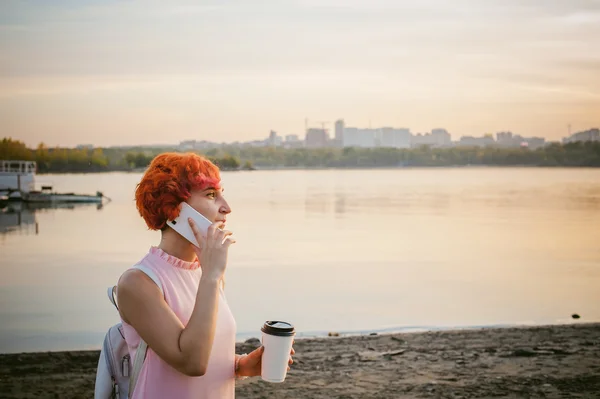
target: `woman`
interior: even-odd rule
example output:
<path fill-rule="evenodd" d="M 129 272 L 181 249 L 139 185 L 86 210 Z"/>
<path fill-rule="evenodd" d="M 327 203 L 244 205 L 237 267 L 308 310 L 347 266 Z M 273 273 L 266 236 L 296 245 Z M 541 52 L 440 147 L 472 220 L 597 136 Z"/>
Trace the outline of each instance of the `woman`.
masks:
<path fill-rule="evenodd" d="M 232 210 L 223 195 L 218 168 L 208 160 L 195 154 L 166 153 L 158 156 L 153 160 L 137 187 L 135 195 L 137 208 L 150 229 L 161 231 L 161 240 L 139 263 L 153 271 L 159 279 L 164 292 L 142 271 L 131 268 L 120 277 L 117 290 L 119 310 L 130 355 L 133 360 L 141 336 L 149 348 L 133 393 L 133 398 L 235 398 L 235 377 L 260 375 L 262 347 L 247 355 L 235 355 L 236 324 L 225 299 L 223 278 L 226 267 L 229 247 L 234 243 L 230 231 L 224 230 L 226 219 Z M 192 221 L 188 221 L 200 245 L 200 249 L 193 245 L 166 224 L 167 220 L 174 220 L 179 214 L 179 204 L 185 201 L 212 222 L 204 239 Z"/>

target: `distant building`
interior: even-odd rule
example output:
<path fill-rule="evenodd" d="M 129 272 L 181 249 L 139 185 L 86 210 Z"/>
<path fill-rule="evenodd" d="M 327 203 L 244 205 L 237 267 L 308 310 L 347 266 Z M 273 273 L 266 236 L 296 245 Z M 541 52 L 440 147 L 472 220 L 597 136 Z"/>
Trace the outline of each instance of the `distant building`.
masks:
<path fill-rule="evenodd" d="M 269 145 L 269 141 L 267 140 L 255 140 L 253 141 L 248 142 L 244 143 L 248 146 L 253 147 L 266 147 Z"/>
<path fill-rule="evenodd" d="M 417 147 L 421 145 L 427 145 L 437 147 L 451 146 L 452 143 L 450 134 L 444 129 L 434 129 L 432 133 L 412 135 L 409 128 L 399 128 L 387 127 L 372 129 L 364 129 L 352 127 L 344 127 L 342 139 L 342 147 L 351 147 L 372 148 L 376 147 L 397 148 L 404 148 Z"/>
<path fill-rule="evenodd" d="M 534 137 L 527 138 L 520 135 L 515 135 L 511 132 L 497 132 L 496 135 L 496 145 L 500 147 L 511 147 L 515 148 L 520 147 L 527 147 L 531 149 L 536 149 L 542 147 L 546 144 L 544 138 Z"/>
<path fill-rule="evenodd" d="M 203 150 L 217 148 L 221 146 L 220 144 L 211 142 L 204 140 L 199 141 L 195 140 L 180 141 L 178 148 L 180 151 L 184 151 Z"/>
<path fill-rule="evenodd" d="M 343 147 L 343 140 L 345 125 L 344 119 L 340 119 L 335 122 L 335 135 L 332 141 L 332 145 L 335 147 L 339 147 L 337 148 Z"/>
<path fill-rule="evenodd" d="M 481 147 L 490 146 L 494 145 L 496 143 L 492 135 L 488 135 L 481 137 L 465 136 L 461 137 L 458 143 L 461 146 Z"/>
<path fill-rule="evenodd" d="M 580 142 L 585 142 L 589 141 L 600 142 L 600 129 L 595 128 L 580 132 L 571 135 L 563 140 L 563 143 Z"/>
<path fill-rule="evenodd" d="M 342 147 L 350 147 L 373 148 L 378 144 L 378 140 L 380 135 L 378 129 L 362 129 L 351 127 L 346 127 L 343 132 Z"/>
<path fill-rule="evenodd" d="M 536 137 L 533 137 L 529 138 L 525 138 L 525 143 L 527 143 L 527 147 L 531 149 L 535 149 L 540 148 L 545 146 L 546 144 L 545 138 Z"/>
<path fill-rule="evenodd" d="M 300 140 L 298 135 L 292 134 L 291 135 L 287 135 L 285 136 L 285 140 L 283 143 L 283 147 L 286 148 L 299 148 L 304 147 L 304 141 Z"/>
<path fill-rule="evenodd" d="M 188 151 L 196 149 L 196 140 L 188 140 L 184 141 L 181 141 L 179 145 L 179 149 L 182 151 Z"/>
<path fill-rule="evenodd" d="M 306 132 L 306 147 L 312 148 L 327 147 L 329 144 L 329 138 L 328 133 L 326 129 L 313 128 L 309 128 Z"/>
<path fill-rule="evenodd" d="M 514 146 L 513 134 L 509 131 L 510 132 L 500 132 L 496 133 L 496 141 L 499 146 L 507 147 Z"/>
<path fill-rule="evenodd" d="M 502 147 L 522 147 L 526 140 L 522 136 L 518 135 L 513 135 L 513 133 L 509 131 L 505 132 L 500 132 L 496 133 L 496 145 Z"/>
<path fill-rule="evenodd" d="M 268 145 L 271 146 L 278 147 L 282 145 L 282 139 L 280 136 L 279 137 L 275 131 L 271 130 L 270 133 L 268 140 Z"/>
<path fill-rule="evenodd" d="M 440 128 L 435 128 L 437 129 L 432 129 L 431 133 L 431 137 L 432 145 L 436 147 L 446 147 L 451 146 L 452 143 L 451 136 L 446 129 Z"/>
<path fill-rule="evenodd" d="M 405 128 L 399 128 L 384 127 L 379 130 L 379 146 L 383 147 L 398 148 L 410 148 L 411 139 L 412 135 L 409 129 Z"/>
<path fill-rule="evenodd" d="M 417 133 L 417 134 L 411 136 L 411 139 L 410 146 L 414 148 L 415 147 L 419 147 L 425 145 L 431 145 L 431 143 L 430 138 L 425 135 L 421 133 Z"/>
<path fill-rule="evenodd" d="M 76 146 L 76 149 L 81 149 L 92 150 L 94 149 L 94 145 L 90 144 L 81 144 Z"/>
<path fill-rule="evenodd" d="M 427 133 L 423 134 L 419 133 L 411 137 L 411 147 L 417 147 L 425 145 L 432 147 L 447 147 L 452 145 L 451 137 L 449 133 L 444 129 L 439 128 L 437 129 L 433 129 L 431 133 Z"/>
<path fill-rule="evenodd" d="M 342 119 L 335 121 L 335 140 L 339 140 L 341 142 L 343 139 L 344 130 L 345 126 L 345 123 L 343 119 Z"/>

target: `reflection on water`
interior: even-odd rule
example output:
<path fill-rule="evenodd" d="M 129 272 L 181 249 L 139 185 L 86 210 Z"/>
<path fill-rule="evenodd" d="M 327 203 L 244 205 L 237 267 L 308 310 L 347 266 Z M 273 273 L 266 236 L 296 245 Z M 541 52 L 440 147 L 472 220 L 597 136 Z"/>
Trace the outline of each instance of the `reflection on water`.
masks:
<path fill-rule="evenodd" d="M 77 208 L 96 207 L 97 211 L 103 209 L 103 204 L 73 203 L 27 203 L 19 201 L 6 201 L 0 203 L 0 235 L 4 235 L 13 233 L 26 235 L 33 234 L 38 235 L 40 226 L 37 221 L 36 214 L 42 212 L 47 212 L 58 209 L 73 210 Z"/>
<path fill-rule="evenodd" d="M 35 211 L 28 209 L 22 202 L 8 202 L 0 205 L 0 234 L 19 233 L 29 234 L 31 233 L 35 234 L 37 229 L 37 224 L 35 216 Z"/>
<path fill-rule="evenodd" d="M 600 210 L 600 188 L 596 187 L 576 188 L 557 186 L 542 189 L 529 187 L 525 187 L 520 190 L 516 189 L 498 189 L 498 187 L 491 186 L 472 189 L 466 189 L 459 192 L 448 190 L 435 190 L 415 192 L 382 188 L 378 193 L 355 191 L 350 191 L 346 189 L 333 189 L 326 191 L 307 190 L 304 204 L 304 208 L 307 214 L 329 214 L 332 208 L 336 214 L 343 214 L 347 212 L 360 212 L 368 209 L 380 212 L 409 213 L 417 209 L 423 209 L 429 213 L 440 214 L 447 212 L 447 208 L 452 207 L 456 208 L 468 206 L 474 209 L 482 207 L 495 209 L 508 208 L 529 207 L 537 209 L 560 209 L 571 208 L 581 210 Z M 275 208 L 280 205 L 271 200 L 271 207 Z"/>
<path fill-rule="evenodd" d="M 335 198 L 335 207 L 334 207 L 336 215 L 340 215 L 345 213 L 346 211 L 346 198 L 344 194 L 342 193 L 336 193 Z"/>

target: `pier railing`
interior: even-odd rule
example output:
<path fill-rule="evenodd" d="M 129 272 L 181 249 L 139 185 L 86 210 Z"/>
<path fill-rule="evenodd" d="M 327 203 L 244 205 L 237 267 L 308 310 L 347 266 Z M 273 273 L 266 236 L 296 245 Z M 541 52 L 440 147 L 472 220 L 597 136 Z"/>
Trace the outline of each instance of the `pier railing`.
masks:
<path fill-rule="evenodd" d="M 35 174 L 36 170 L 36 162 L 31 161 L 0 160 L 0 173 L 30 174 Z"/>

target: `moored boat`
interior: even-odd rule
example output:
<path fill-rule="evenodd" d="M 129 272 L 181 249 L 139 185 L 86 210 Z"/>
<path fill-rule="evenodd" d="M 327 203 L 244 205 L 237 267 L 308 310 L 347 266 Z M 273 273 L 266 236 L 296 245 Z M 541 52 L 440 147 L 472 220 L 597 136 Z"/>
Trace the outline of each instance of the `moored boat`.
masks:
<path fill-rule="evenodd" d="M 102 192 L 97 192 L 93 195 L 70 193 L 58 193 L 52 191 L 52 186 L 43 186 L 40 191 L 35 191 L 35 174 L 37 167 L 36 162 L 19 160 L 11 161 L 0 160 L 0 202 L 15 201 L 22 201 L 28 203 L 56 204 L 57 203 L 102 203 L 104 198 L 110 201 L 108 197 L 104 196 Z"/>
<path fill-rule="evenodd" d="M 43 191 L 31 191 L 28 193 L 23 195 L 23 201 L 29 203 L 102 203 L 104 196 L 101 192 L 97 192 L 96 195 L 90 195 L 70 193 L 58 193 Z"/>
<path fill-rule="evenodd" d="M 35 174 L 37 166 L 36 162 L 20 160 L 0 160 L 0 197 L 4 200 L 21 200 L 22 194 L 34 190 Z"/>

